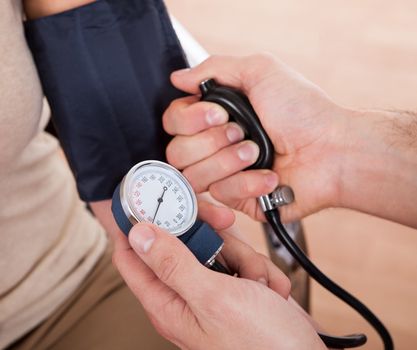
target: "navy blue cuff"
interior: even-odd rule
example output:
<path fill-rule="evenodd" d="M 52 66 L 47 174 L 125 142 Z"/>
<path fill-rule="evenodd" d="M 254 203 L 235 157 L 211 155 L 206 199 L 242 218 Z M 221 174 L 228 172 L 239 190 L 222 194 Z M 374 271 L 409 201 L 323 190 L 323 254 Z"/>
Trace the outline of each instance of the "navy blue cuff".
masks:
<path fill-rule="evenodd" d="M 62 146 L 74 173 L 81 198 L 86 201 L 95 201 L 111 198 L 115 188 L 122 178 L 133 165 L 143 160 L 152 159 L 164 160 L 166 147 L 169 137 L 163 132 L 161 120 L 163 112 L 172 100 L 184 95 L 171 85 L 169 78 L 171 72 L 187 66 L 182 49 L 171 24 L 162 0 L 101 0 L 66 12 L 26 22 L 26 36 L 40 76 L 44 92 L 52 109 L 52 118 Z"/>
<path fill-rule="evenodd" d="M 191 228 L 185 233 L 178 237 L 191 251 L 203 266 L 216 254 L 223 244 L 223 239 L 205 222 L 197 220 Z M 120 198 L 120 183 L 114 191 L 112 202 L 112 211 L 114 218 L 120 229 L 127 237 L 130 231 L 133 226 L 126 215 L 123 209 Z"/>

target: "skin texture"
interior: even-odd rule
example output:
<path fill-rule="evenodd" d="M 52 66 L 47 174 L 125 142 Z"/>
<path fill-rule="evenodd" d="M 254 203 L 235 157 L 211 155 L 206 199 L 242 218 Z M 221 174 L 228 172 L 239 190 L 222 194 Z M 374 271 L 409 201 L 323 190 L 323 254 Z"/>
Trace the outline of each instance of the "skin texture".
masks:
<path fill-rule="evenodd" d="M 220 256 L 220 259 L 230 270 L 235 272 L 242 278 L 253 280 L 268 286 L 284 298 L 288 299 L 291 287 L 288 279 L 268 258 L 261 254 L 256 252 L 253 248 L 236 237 L 236 228 L 232 226 L 235 220 L 233 212 L 228 208 L 221 206 L 219 207 L 205 201 L 199 201 L 199 218 L 210 224 L 222 237 L 225 243 Z M 130 245 L 125 235 L 121 232 L 113 218 L 111 211 L 111 200 L 96 202 L 91 204 L 93 210 L 96 216 L 109 235 L 115 246 L 115 255 L 119 256 L 122 252 L 131 251 Z M 118 264 L 118 258 L 115 258 L 116 267 Z M 174 251 L 171 254 L 181 254 Z M 199 264 L 196 260 L 195 263 Z"/>
<path fill-rule="evenodd" d="M 62 12 L 91 3 L 97 0 L 53 0 L 55 1 L 47 0 L 23 0 L 24 10 L 25 8 L 25 13 L 28 19 L 35 19 Z"/>
<path fill-rule="evenodd" d="M 184 170 L 184 174 L 198 191 L 204 191 L 208 189 L 213 197 L 222 202 L 244 212 L 257 219 L 264 219 L 256 200 L 257 195 L 269 193 L 280 183 L 290 185 L 295 191 L 297 201 L 295 205 L 283 208 L 282 215 L 284 222 L 295 219 L 332 205 L 330 199 L 336 197 L 339 190 L 336 179 L 341 170 L 336 167 L 339 147 L 336 128 L 345 111 L 332 102 L 324 92 L 287 67 L 270 56 L 261 55 L 244 58 L 212 58 L 193 70 L 172 75 L 172 81 L 177 87 L 191 93 L 197 93 L 198 82 L 213 76 L 219 83 L 241 89 L 249 98 L 260 118 L 265 129 L 269 134 L 276 150 L 274 171 L 240 171 L 254 162 L 259 154 L 256 145 L 249 141 L 229 142 L 223 130 L 229 126 L 221 123 L 228 118 L 225 111 L 218 112 L 224 115 L 220 123 L 213 127 L 205 122 L 205 111 L 209 111 L 213 104 L 205 102 L 197 103 L 198 97 L 189 97 L 173 102 L 166 112 L 163 119 L 165 130 L 169 133 L 177 136 L 168 147 L 167 156 L 170 163 Z M 247 157 L 239 157 L 239 150 Z M 190 122 L 192 118 L 202 121 Z M 212 146 L 202 147 L 204 143 Z M 200 176 L 205 173 L 203 181 Z M 251 151 L 249 145 L 254 146 Z"/>
<path fill-rule="evenodd" d="M 234 221 L 234 214 L 227 207 L 218 207 L 203 201 L 199 203 L 200 218 L 208 223 L 221 235 L 225 242 L 220 259 L 229 269 L 236 272 L 240 278 L 225 275 L 211 271 L 199 263 L 182 242 L 152 224 L 137 224 L 129 234 L 129 240 L 122 234 L 113 221 L 103 214 L 109 210 L 110 201 L 93 203 L 93 209 L 108 228 L 113 227 L 109 231 L 115 243 L 113 262 L 132 291 L 143 306 L 156 329 L 160 334 L 183 349 L 302 349 L 324 349 L 324 345 L 317 335 L 314 323 L 289 296 L 290 284 L 288 279 L 269 259 L 255 251 L 230 233 L 230 226 Z"/>
<path fill-rule="evenodd" d="M 198 94 L 198 83 L 212 77 L 221 84 L 241 89 L 249 98 L 276 150 L 273 171 L 261 170 L 241 171 L 256 161 L 258 154 L 257 146 L 250 141 L 241 141 L 242 137 L 229 138 L 227 133 L 238 126 L 227 122 L 228 115 L 221 107 L 207 102 L 199 102 L 199 97 L 195 95 L 174 101 L 163 115 L 164 130 L 175 136 L 167 148 L 167 158 L 171 164 L 183 170 L 184 174 L 198 192 L 209 191 L 214 198 L 259 220 L 265 219 L 255 198 L 261 195 L 270 193 L 278 183 L 291 186 L 295 193 L 295 203 L 279 209 L 284 222 L 292 221 L 329 207 L 344 207 L 361 211 L 417 228 L 417 209 L 413 204 L 417 194 L 417 116 L 411 112 L 357 111 L 348 109 L 335 104 L 323 91 L 271 55 L 262 54 L 245 57 L 212 57 L 193 69 L 176 72 L 170 77 L 175 86 L 191 94 Z"/>
<path fill-rule="evenodd" d="M 282 290 L 275 291 L 262 283 L 244 278 L 237 278 L 211 271 L 198 263 L 194 257 L 179 240 L 151 224 L 138 224 L 130 231 L 129 240 L 131 247 L 126 250 L 115 250 L 114 261 L 120 272 L 135 295 L 141 302 L 158 332 L 183 349 L 323 349 L 324 345 L 318 337 L 313 327 L 301 312 L 293 305 L 292 301 L 282 297 Z"/>

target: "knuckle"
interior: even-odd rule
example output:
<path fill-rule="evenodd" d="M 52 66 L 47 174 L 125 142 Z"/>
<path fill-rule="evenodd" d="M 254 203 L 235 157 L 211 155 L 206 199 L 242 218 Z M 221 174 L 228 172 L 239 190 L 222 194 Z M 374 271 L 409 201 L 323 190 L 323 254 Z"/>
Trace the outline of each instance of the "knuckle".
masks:
<path fill-rule="evenodd" d="M 262 253 L 257 251 L 251 246 L 250 247 L 251 251 L 255 254 L 254 259 L 255 259 L 261 263 L 265 270 L 266 270 L 267 259 L 268 259 L 266 255 Z"/>
<path fill-rule="evenodd" d="M 199 177 L 198 181 L 194 180 L 195 177 L 193 171 L 193 167 L 188 167 L 183 170 L 183 174 L 187 179 L 190 183 L 196 193 L 200 193 L 205 191 L 206 190 L 208 186 L 205 181 L 204 177 Z"/>
<path fill-rule="evenodd" d="M 273 55 L 269 53 L 264 52 L 248 56 L 244 65 L 249 68 L 242 70 L 242 77 L 249 85 L 251 87 L 255 86 L 257 81 L 266 75 L 272 70 L 276 67 L 278 61 Z"/>
<path fill-rule="evenodd" d="M 218 170 L 218 174 L 222 177 L 227 176 L 230 172 L 231 167 L 230 162 L 229 162 L 224 159 L 217 161 Z"/>
<path fill-rule="evenodd" d="M 212 197 L 217 200 L 221 202 L 224 201 L 222 188 L 221 183 L 222 182 L 216 182 L 212 184 L 208 187 L 208 190 Z M 227 204 L 226 202 L 225 204 Z"/>
<path fill-rule="evenodd" d="M 168 162 L 174 166 L 178 168 L 180 167 L 180 160 L 178 155 L 180 154 L 180 150 L 178 148 L 178 140 L 179 139 L 175 138 L 167 145 L 166 152 L 166 157 Z"/>
<path fill-rule="evenodd" d="M 159 279 L 166 284 L 170 284 L 170 283 L 175 277 L 176 271 L 178 270 L 179 266 L 179 261 L 177 257 L 173 254 L 170 254 L 163 258 L 162 258 L 158 265 L 157 274 Z"/>
<path fill-rule="evenodd" d="M 208 130 L 207 136 L 205 141 L 202 145 L 207 151 L 208 153 L 212 153 L 217 151 L 223 147 L 224 143 L 222 139 L 221 131 L 217 128 L 212 128 Z"/>
<path fill-rule="evenodd" d="M 240 176 L 239 187 L 239 192 L 237 193 L 240 193 L 242 197 L 245 197 L 251 194 L 252 192 L 252 187 L 254 187 L 250 185 L 249 182 L 246 177 L 242 176 L 241 178 Z"/>
<path fill-rule="evenodd" d="M 272 53 L 265 51 L 266 52 L 261 52 L 253 55 L 249 57 L 249 60 L 254 63 L 256 63 L 262 65 L 268 66 L 276 63 L 276 59 L 274 55 Z"/>
<path fill-rule="evenodd" d="M 265 181 L 264 182 L 263 174 L 259 173 L 253 173 L 251 174 L 246 174 L 248 175 L 244 177 L 245 184 L 246 183 L 248 194 L 252 196 L 258 196 L 267 192 L 268 192 L 269 189 Z"/>

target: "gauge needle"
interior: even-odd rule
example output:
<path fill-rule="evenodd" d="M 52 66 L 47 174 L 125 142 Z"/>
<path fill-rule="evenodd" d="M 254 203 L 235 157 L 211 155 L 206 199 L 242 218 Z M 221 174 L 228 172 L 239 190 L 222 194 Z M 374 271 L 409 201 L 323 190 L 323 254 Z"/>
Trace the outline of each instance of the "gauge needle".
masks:
<path fill-rule="evenodd" d="M 163 188 L 163 192 L 161 196 L 157 199 L 158 203 L 158 205 L 156 209 L 156 211 L 152 220 L 152 223 L 154 223 L 154 221 L 158 212 L 160 206 L 163 201 L 163 199 L 164 195 L 168 188 L 165 185 Z"/>

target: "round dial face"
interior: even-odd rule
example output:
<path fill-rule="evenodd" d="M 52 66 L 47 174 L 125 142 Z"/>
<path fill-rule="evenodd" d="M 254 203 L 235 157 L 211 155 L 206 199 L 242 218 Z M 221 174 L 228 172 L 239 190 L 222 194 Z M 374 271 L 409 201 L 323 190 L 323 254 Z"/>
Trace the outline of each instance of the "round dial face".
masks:
<path fill-rule="evenodd" d="M 194 193 L 189 183 L 180 172 L 171 166 L 165 163 L 157 161 L 146 161 L 138 164 L 130 170 L 125 179 L 123 185 L 123 196 L 127 201 L 128 207 L 130 212 L 137 221 L 154 223 L 174 235 L 180 235 L 188 231 L 195 222 L 197 213 L 196 198 Z"/>

